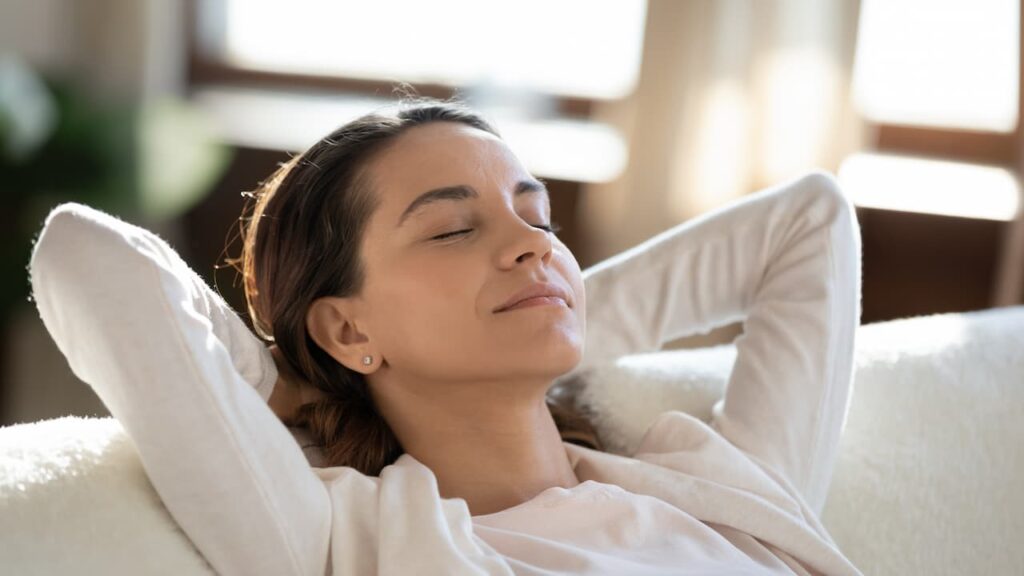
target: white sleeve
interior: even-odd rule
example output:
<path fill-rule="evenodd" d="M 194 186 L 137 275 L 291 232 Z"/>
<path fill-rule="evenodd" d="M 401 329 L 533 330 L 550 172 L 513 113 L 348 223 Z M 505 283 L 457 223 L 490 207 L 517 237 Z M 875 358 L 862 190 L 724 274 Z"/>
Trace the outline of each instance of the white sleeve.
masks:
<path fill-rule="evenodd" d="M 45 326 L 77 376 L 90 385 L 134 441 L 146 473 L 172 516 L 215 570 L 222 574 L 325 574 L 327 564 L 332 512 L 326 488 L 313 472 L 294 438 L 265 403 L 277 374 L 268 350 L 221 299 L 186 265 L 163 239 L 148 231 L 82 204 L 64 203 L 50 213 L 34 247 L 29 267 L 35 301 Z"/>
<path fill-rule="evenodd" d="M 712 426 L 735 445 L 785 476 L 818 514 L 823 509 L 848 408 L 853 376 L 854 341 L 861 310 L 861 244 L 855 208 L 830 175 L 818 172 L 759 191 L 671 228 L 635 247 L 584 270 L 587 299 L 587 333 L 580 371 L 623 355 L 657 351 L 665 342 L 743 320 L 743 333 L 735 341 L 737 356 L 723 398 L 713 408 Z"/>

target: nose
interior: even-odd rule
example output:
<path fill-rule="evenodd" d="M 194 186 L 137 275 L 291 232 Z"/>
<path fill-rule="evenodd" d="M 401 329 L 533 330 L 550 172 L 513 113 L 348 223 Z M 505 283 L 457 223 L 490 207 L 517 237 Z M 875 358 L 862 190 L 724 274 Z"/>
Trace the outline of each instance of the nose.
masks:
<path fill-rule="evenodd" d="M 551 258 L 553 243 L 550 233 L 520 219 L 510 234 L 512 238 L 504 248 L 501 257 L 501 263 L 504 268 L 510 268 L 519 263 L 526 262 L 533 258 L 539 257 L 543 264 L 547 264 Z"/>

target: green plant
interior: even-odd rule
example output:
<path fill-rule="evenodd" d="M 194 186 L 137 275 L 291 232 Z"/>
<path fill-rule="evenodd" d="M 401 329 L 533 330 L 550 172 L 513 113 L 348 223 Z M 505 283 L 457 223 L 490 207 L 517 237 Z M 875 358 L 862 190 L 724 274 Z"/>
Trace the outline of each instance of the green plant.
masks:
<path fill-rule="evenodd" d="M 39 75 L 23 62 L 9 56 L 0 60 L 0 202 L 0 279 L 0 325 L 5 324 L 15 304 L 28 298 L 29 288 L 27 270 L 33 236 L 41 229 L 45 216 L 53 206 L 64 201 L 79 201 L 131 220 L 159 221 L 178 217 L 204 197 L 230 160 L 230 149 L 219 142 L 201 113 L 183 101 L 166 99 L 126 104 L 99 101 L 75 81 Z"/>

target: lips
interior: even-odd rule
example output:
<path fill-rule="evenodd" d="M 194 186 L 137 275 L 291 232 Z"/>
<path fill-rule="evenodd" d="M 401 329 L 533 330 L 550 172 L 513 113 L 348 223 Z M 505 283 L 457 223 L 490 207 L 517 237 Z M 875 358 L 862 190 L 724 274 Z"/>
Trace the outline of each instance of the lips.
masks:
<path fill-rule="evenodd" d="M 570 306 L 570 299 L 567 292 L 559 286 L 552 283 L 542 282 L 528 285 L 528 286 L 516 293 L 504 303 L 493 311 L 494 313 L 501 312 L 527 299 L 539 297 L 551 297 L 560 299 Z"/>

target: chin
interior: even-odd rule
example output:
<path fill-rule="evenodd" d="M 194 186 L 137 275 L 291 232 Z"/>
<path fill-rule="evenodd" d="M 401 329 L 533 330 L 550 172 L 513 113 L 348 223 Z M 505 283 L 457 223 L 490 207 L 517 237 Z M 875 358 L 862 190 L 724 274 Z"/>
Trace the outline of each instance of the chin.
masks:
<path fill-rule="evenodd" d="M 573 343 L 566 343 L 566 346 L 549 346 L 538 352 L 532 357 L 532 361 L 541 363 L 545 366 L 550 368 L 552 373 L 563 374 L 572 370 L 581 362 L 583 353 L 582 347 Z M 530 359 L 524 357 L 524 361 L 531 361 Z"/>

